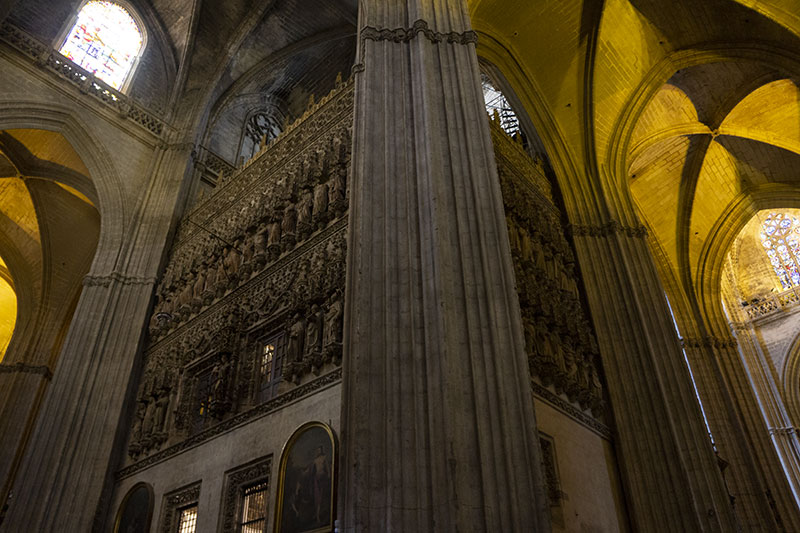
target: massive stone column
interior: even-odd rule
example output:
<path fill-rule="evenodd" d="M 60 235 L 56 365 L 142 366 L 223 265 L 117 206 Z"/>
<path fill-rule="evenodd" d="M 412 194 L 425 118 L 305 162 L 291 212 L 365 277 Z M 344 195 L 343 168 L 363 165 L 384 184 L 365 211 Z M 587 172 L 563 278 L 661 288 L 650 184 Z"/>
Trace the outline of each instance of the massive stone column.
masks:
<path fill-rule="evenodd" d="M 776 531 L 781 520 L 774 515 L 768 499 L 765 483 L 770 474 L 756 467 L 757 459 L 761 459 L 764 454 L 742 423 L 742 419 L 746 419 L 746 414 L 739 409 L 741 402 L 731 395 L 726 383 L 732 383 L 738 394 L 748 396 L 754 408 L 757 402 L 748 392 L 749 385 L 738 380 L 736 375 L 743 370 L 737 362 L 738 356 L 734 341 L 730 338 L 705 336 L 701 338 L 684 338 L 684 349 L 692 368 L 693 376 L 704 405 L 705 414 L 720 458 L 730 465 L 723 472 L 727 486 L 734 499 L 736 514 L 745 531 Z M 785 482 L 781 485 L 781 492 L 789 490 Z M 787 520 L 793 520 L 793 516 L 786 516 Z M 797 528 L 789 528 L 792 532 Z"/>
<path fill-rule="evenodd" d="M 448 531 L 549 531 L 549 516 L 540 471 L 538 441 L 500 188 L 480 86 L 475 44 L 464 0 L 368 0 L 361 2 L 352 170 L 342 434 L 341 531 Z"/>
<path fill-rule="evenodd" d="M 613 220 L 598 224 L 578 225 L 573 227 L 576 248 L 598 337 L 617 433 L 616 441 L 629 512 L 634 530 L 651 532 L 696 531 L 737 531 L 737 526 L 726 488 L 711 447 L 653 259 L 649 251 L 644 228 L 637 225 L 625 226 Z"/>
<path fill-rule="evenodd" d="M 7 517 L 0 527 L 1 532 L 43 531 L 86 532 L 97 530 L 102 526 L 114 471 L 125 432 L 125 404 L 135 371 L 136 357 L 143 332 L 159 260 L 164 248 L 188 156 L 189 146 L 174 145 L 154 150 L 153 172 L 136 217 L 132 221 L 121 250 L 108 250 L 99 249 L 90 274 L 84 279 L 84 287 L 26 451 L 16 477 Z"/>

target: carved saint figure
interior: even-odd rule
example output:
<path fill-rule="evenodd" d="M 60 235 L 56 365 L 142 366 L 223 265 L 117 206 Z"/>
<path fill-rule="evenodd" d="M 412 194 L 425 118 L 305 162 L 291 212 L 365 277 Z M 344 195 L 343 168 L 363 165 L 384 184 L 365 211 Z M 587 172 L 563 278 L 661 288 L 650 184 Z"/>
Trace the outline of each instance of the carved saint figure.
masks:
<path fill-rule="evenodd" d="M 143 443 L 148 442 L 154 427 L 155 403 L 155 397 L 149 397 L 142 424 L 141 433 Z"/>
<path fill-rule="evenodd" d="M 164 431 L 164 425 L 167 406 L 169 402 L 169 398 L 168 389 L 162 388 L 159 393 L 155 402 L 155 408 L 153 428 L 154 433 L 158 434 Z"/>
<path fill-rule="evenodd" d="M 293 318 L 293 321 L 289 329 L 289 334 L 287 355 L 290 362 L 301 360 L 303 355 L 302 348 L 302 344 L 305 331 L 305 326 L 299 313 L 296 313 Z"/>
<path fill-rule="evenodd" d="M 281 217 L 280 210 L 276 209 L 271 218 L 267 228 L 268 237 L 267 242 L 267 248 L 272 259 L 277 258 L 281 250 Z"/>
<path fill-rule="evenodd" d="M 306 330 L 306 338 L 305 349 L 308 354 L 313 354 L 318 351 L 320 342 L 319 308 L 317 304 L 313 304 L 311 310 L 311 314 L 308 318 Z"/>
<path fill-rule="evenodd" d="M 253 237 L 253 245 L 254 259 L 257 270 L 263 268 L 267 260 L 267 226 L 263 220 L 258 225 L 257 230 Z"/>
<path fill-rule="evenodd" d="M 340 342 L 341 338 L 342 307 L 341 300 L 337 292 L 330 297 L 328 309 L 325 314 L 324 346 L 329 347 Z"/>
<path fill-rule="evenodd" d="M 318 228 L 324 227 L 328 220 L 328 187 L 326 183 L 318 183 L 314 189 L 313 219 Z"/>
<path fill-rule="evenodd" d="M 296 233 L 297 215 L 295 207 L 293 203 L 289 203 L 284 210 L 282 223 L 281 226 L 281 239 L 282 249 L 285 251 L 292 249 L 296 242 Z"/>
<path fill-rule="evenodd" d="M 312 214 L 314 198 L 314 194 L 311 187 L 306 187 L 302 190 L 297 212 L 297 230 L 301 237 L 304 238 L 309 234 L 310 234 L 313 228 L 312 223 Z"/>

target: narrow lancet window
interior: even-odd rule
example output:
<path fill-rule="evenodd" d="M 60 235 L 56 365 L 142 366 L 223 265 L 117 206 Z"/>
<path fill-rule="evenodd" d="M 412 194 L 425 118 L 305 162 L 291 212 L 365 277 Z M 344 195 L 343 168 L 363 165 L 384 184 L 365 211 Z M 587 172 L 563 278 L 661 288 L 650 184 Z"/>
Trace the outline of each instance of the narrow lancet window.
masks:
<path fill-rule="evenodd" d="M 86 3 L 78 14 L 77 19 L 61 47 L 59 52 L 112 87 L 119 90 L 127 79 L 143 45 L 143 36 L 141 30 L 127 10 L 114 2 L 93 0 Z"/>
<path fill-rule="evenodd" d="M 762 225 L 761 240 L 774 270 L 780 281 L 783 289 L 787 289 L 800 286 L 800 221 L 795 217 L 782 213 L 770 213 Z"/>
<path fill-rule="evenodd" d="M 507 99 L 502 92 L 497 89 L 488 75 L 481 73 L 481 82 L 484 98 L 486 110 L 492 117 L 496 111 L 500 118 L 500 125 L 507 134 L 513 136 L 521 132 L 518 118 Z"/>

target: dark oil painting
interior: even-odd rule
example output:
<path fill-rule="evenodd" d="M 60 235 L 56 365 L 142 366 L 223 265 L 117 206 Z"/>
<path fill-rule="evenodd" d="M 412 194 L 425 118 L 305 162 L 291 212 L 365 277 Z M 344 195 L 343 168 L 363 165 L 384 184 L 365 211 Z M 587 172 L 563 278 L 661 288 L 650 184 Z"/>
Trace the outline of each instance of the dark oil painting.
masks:
<path fill-rule="evenodd" d="M 332 433 L 323 423 L 311 423 L 300 428 L 287 443 L 281 465 L 281 475 L 282 483 L 280 495 L 279 521 L 276 528 L 276 533 L 304 533 L 328 531 L 332 530 L 333 480 L 333 467 L 334 445 Z"/>

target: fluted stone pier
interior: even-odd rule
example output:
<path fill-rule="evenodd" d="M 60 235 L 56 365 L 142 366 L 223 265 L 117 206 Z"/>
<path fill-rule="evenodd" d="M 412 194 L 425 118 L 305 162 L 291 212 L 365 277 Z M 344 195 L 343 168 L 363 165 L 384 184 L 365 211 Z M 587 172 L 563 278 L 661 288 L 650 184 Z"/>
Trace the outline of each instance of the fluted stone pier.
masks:
<path fill-rule="evenodd" d="M 540 471 L 538 441 L 502 201 L 480 85 L 475 42 L 464 0 L 435 1 L 361 1 L 351 194 L 342 432 L 343 458 L 340 500 L 342 531 L 430 532 L 435 531 L 549 531 L 549 513 Z"/>

